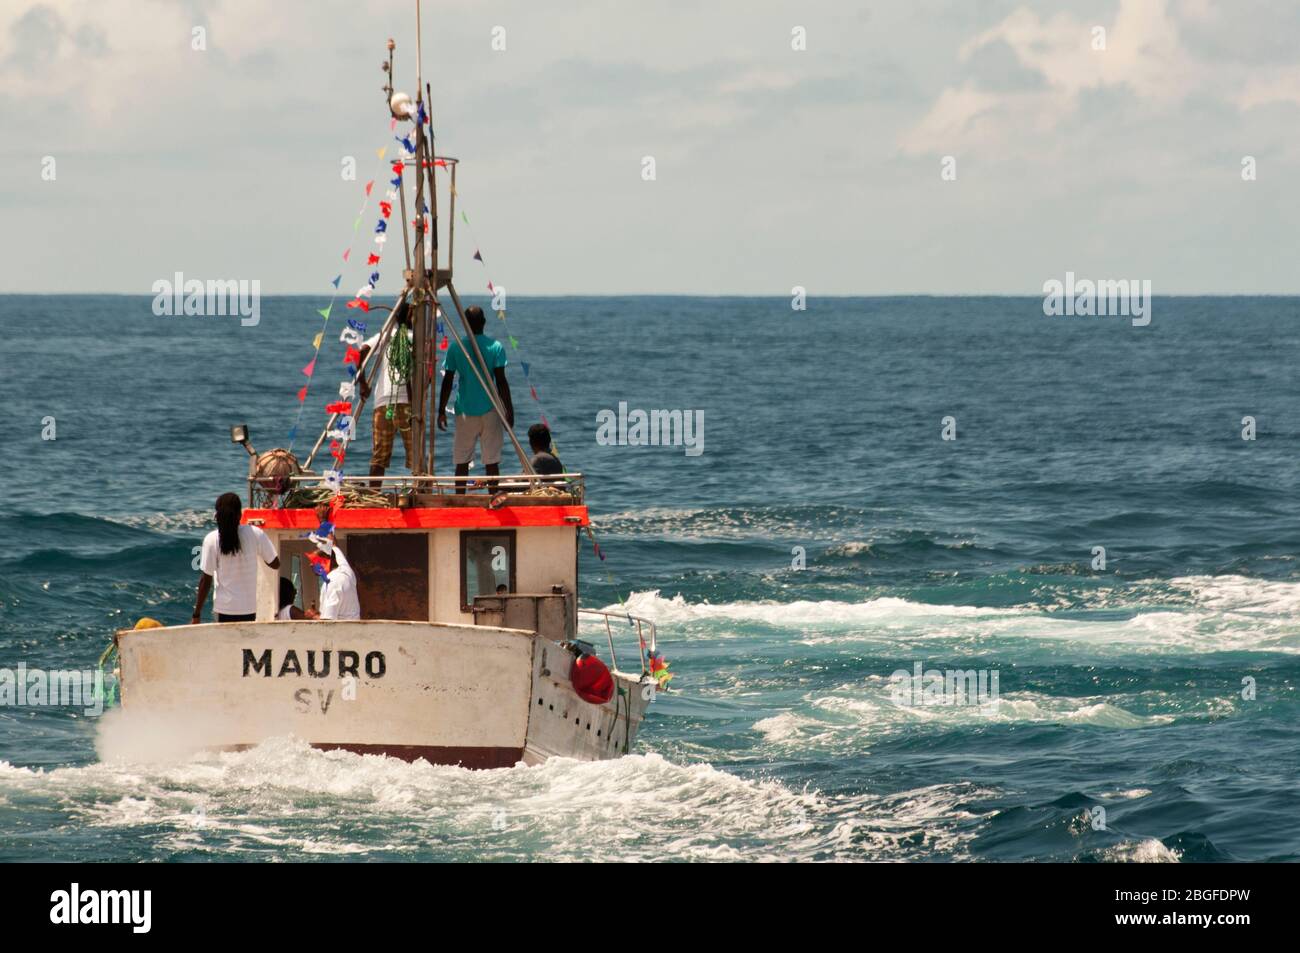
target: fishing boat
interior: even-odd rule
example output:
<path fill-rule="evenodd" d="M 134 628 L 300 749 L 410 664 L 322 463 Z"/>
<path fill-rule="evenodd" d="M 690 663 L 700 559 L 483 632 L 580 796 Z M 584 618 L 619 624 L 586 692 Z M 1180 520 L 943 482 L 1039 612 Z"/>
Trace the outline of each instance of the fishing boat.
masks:
<path fill-rule="evenodd" d="M 585 536 L 592 539 L 584 476 L 576 471 L 539 477 L 514 433 L 453 281 L 458 159 L 437 153 L 430 115 L 432 91 L 420 75 L 418 0 L 415 98 L 394 89 L 394 40 L 387 43 L 385 115 L 401 144 L 369 263 L 379 262 L 396 213 L 405 256 L 402 283 L 389 310 L 362 291 L 340 340 L 348 344 L 339 390 L 311 453 L 300 463 L 287 447 L 256 453 L 245 425 L 232 428 L 232 440 L 247 451 L 248 502 L 241 520 L 264 530 L 278 554 L 279 569 L 259 564 L 255 621 L 148 627 L 118 631 L 106 657 L 117 678 L 122 716 L 138 724 L 185 725 L 195 747 L 238 750 L 286 734 L 316 747 L 479 768 L 534 764 L 555 756 L 597 761 L 628 753 L 664 675 L 653 623 L 624 613 L 579 609 L 579 552 Z M 518 458 L 520 470 L 487 479 L 434 473 L 438 357 L 450 342 L 464 348 Z M 398 314 L 410 323 L 413 372 L 407 381 L 412 423 L 407 475 L 346 475 L 343 467 L 384 352 L 398 332 Z M 319 541 L 326 532 L 344 553 L 357 578 L 360 619 L 279 621 L 280 578 L 294 580 L 303 608 L 321 604 Z M 385 314 L 378 342 L 363 358 L 354 346 L 376 314 Z M 445 256 L 440 248 L 439 199 L 447 207 Z M 374 291 L 379 276 L 376 268 L 366 286 Z M 332 305 L 321 312 L 328 327 Z"/>

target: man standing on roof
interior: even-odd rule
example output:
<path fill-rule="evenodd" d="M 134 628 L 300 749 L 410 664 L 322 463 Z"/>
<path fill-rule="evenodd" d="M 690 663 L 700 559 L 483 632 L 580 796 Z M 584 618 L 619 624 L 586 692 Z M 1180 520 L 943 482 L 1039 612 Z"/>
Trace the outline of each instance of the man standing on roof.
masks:
<path fill-rule="evenodd" d="M 371 477 L 383 476 L 391 461 L 395 436 L 400 433 L 408 469 L 411 462 L 411 411 L 409 391 L 410 378 L 413 366 L 413 332 L 407 303 L 404 299 L 398 307 L 395 326 L 379 358 L 374 387 L 367 383 L 364 374 L 359 375 L 359 386 L 363 399 L 369 399 L 373 389 L 374 399 L 372 420 L 373 442 L 370 469 Z M 365 368 L 367 356 L 378 344 L 381 335 L 377 333 L 363 343 L 361 350 L 361 366 Z M 396 354 L 398 361 L 389 361 Z"/>
<path fill-rule="evenodd" d="M 446 410 L 456 373 L 461 375 L 455 408 L 456 418 L 453 453 L 456 476 L 467 477 L 477 442 L 486 474 L 490 477 L 499 475 L 504 431 L 488 394 L 478 379 L 484 368 L 478 366 L 476 358 L 453 339 L 449 344 L 444 362 L 445 373 L 440 392 L 437 421 L 440 430 L 447 430 Z M 484 333 L 485 317 L 481 306 L 470 306 L 464 313 L 501 400 L 508 426 L 513 428 L 514 416 L 511 394 L 505 372 L 507 360 L 504 346 Z M 466 492 L 463 482 L 457 486 L 456 493 Z"/>

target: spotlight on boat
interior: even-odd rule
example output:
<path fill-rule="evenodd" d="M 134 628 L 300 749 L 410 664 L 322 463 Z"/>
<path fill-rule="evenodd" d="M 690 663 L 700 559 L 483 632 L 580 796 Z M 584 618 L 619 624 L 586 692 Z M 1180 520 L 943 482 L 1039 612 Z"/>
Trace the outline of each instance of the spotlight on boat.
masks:
<path fill-rule="evenodd" d="M 232 426 L 230 429 L 231 442 L 242 445 L 246 451 L 251 456 L 256 456 L 256 452 L 250 442 L 249 435 L 249 430 L 246 424 Z"/>

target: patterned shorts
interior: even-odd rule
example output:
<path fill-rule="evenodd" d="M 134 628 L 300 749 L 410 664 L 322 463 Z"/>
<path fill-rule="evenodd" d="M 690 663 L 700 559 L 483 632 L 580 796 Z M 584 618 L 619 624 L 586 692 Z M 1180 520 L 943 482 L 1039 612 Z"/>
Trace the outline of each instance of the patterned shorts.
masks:
<path fill-rule="evenodd" d="M 390 464 L 396 432 L 400 432 L 409 468 L 411 457 L 411 409 L 409 404 L 400 403 L 392 406 L 394 413 L 392 419 L 387 418 L 388 407 L 377 407 L 373 413 L 373 447 L 370 462 L 371 466 L 387 468 Z"/>

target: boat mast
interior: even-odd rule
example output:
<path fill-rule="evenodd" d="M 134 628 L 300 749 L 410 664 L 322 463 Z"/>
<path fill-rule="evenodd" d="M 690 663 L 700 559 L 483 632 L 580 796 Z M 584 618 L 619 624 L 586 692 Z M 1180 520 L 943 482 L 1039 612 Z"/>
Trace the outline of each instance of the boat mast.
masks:
<path fill-rule="evenodd" d="M 414 274 L 407 279 L 413 283 L 412 310 L 414 330 L 414 358 L 410 383 L 412 474 L 420 475 L 432 472 L 432 454 L 426 462 L 425 445 L 427 410 L 426 379 L 430 363 L 429 326 L 434 300 L 426 260 L 424 223 L 425 167 L 429 168 L 431 190 L 433 186 L 432 164 L 428 161 L 422 116 L 426 115 L 422 74 L 422 26 L 420 0 L 415 0 L 417 28 L 417 75 L 416 116 L 412 117 L 416 126 L 416 187 L 413 222 L 415 229 Z M 435 234 L 433 241 L 435 269 L 437 261 Z"/>
<path fill-rule="evenodd" d="M 449 318 L 446 327 L 450 338 L 467 354 L 472 372 L 485 391 L 519 459 L 523 474 L 533 475 L 529 457 L 506 420 L 504 406 L 452 282 L 453 262 L 449 258 L 446 270 L 440 268 L 439 252 L 435 149 L 431 121 L 427 137 L 421 117 L 431 118 L 431 87 L 424 84 L 422 72 L 422 23 L 420 0 L 415 0 L 417 28 L 417 88 L 415 121 L 415 154 L 416 190 L 413 209 L 407 212 L 404 187 L 399 190 L 407 262 L 404 291 L 398 300 L 407 299 L 414 332 L 413 367 L 409 381 L 412 431 L 410 469 L 414 475 L 435 475 L 436 402 L 438 398 L 436 316 L 441 310 L 437 292 L 445 285 L 464 333 L 463 339 Z M 395 117 L 393 57 L 396 42 L 388 40 L 389 59 L 383 66 L 389 78 L 384 89 Z M 425 252 L 425 173 L 428 169 L 430 256 Z M 394 331 L 396 306 L 385 325 L 376 350 L 383 348 Z M 415 229 L 414 255 L 405 229 L 408 224 Z M 455 199 L 455 159 L 451 163 L 453 216 Z M 312 452 L 313 458 L 332 423 L 332 418 Z M 449 233 L 454 239 L 454 220 L 449 224 Z"/>

